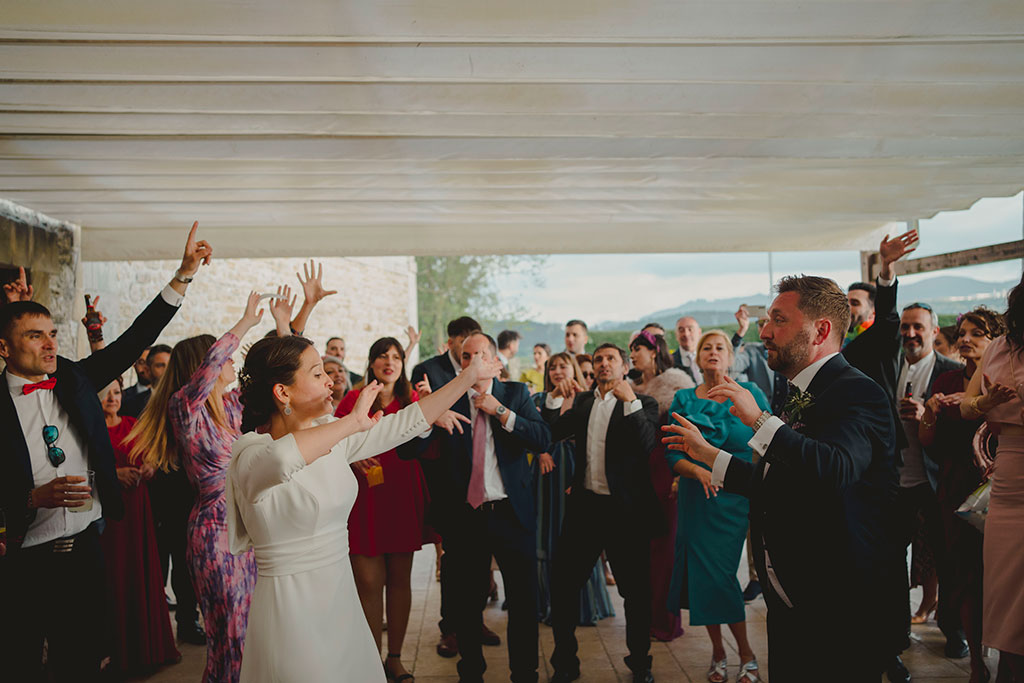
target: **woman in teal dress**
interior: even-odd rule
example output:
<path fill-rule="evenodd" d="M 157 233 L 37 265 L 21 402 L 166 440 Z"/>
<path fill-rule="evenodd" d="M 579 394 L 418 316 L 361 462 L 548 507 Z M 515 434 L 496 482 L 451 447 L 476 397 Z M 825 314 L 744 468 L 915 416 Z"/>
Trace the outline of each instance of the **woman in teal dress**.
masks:
<path fill-rule="evenodd" d="M 707 679 L 715 683 L 727 681 L 727 660 L 720 626 L 727 623 L 736 640 L 741 662 L 738 683 L 753 683 L 759 680 L 757 662 L 747 638 L 744 601 L 737 573 L 748 526 L 749 502 L 739 495 L 716 491 L 711 484 L 711 471 L 679 450 L 667 450 L 666 456 L 674 471 L 681 475 L 678 491 L 678 518 L 673 575 L 669 595 L 669 609 L 689 609 L 691 626 L 706 625 L 713 647 L 713 656 Z M 698 347 L 697 363 L 705 380 L 699 387 L 677 391 L 670 410 L 695 424 L 709 443 L 747 461 L 753 458 L 748 443 L 754 432 L 730 413 L 731 401 L 720 403 L 706 398 L 708 390 L 724 381 L 733 359 L 732 343 L 721 330 L 711 330 L 702 335 Z M 769 403 L 761 390 L 752 383 L 740 383 L 752 393 L 761 408 L 767 410 Z"/>
<path fill-rule="evenodd" d="M 570 439 L 551 444 L 550 453 L 537 454 L 534 469 L 536 479 L 537 505 L 538 621 L 550 624 L 551 562 L 557 550 L 565 508 L 566 489 L 572 485 L 575 461 L 574 444 Z M 581 590 L 579 626 L 593 626 L 601 619 L 615 616 L 600 561 L 597 561 L 587 582 Z M 555 384 L 565 379 L 574 378 L 582 387 L 586 384 L 579 366 L 570 354 L 563 352 L 551 357 L 545 365 L 545 391 L 533 395 L 533 399 L 538 408 L 544 404 L 547 394 Z"/>

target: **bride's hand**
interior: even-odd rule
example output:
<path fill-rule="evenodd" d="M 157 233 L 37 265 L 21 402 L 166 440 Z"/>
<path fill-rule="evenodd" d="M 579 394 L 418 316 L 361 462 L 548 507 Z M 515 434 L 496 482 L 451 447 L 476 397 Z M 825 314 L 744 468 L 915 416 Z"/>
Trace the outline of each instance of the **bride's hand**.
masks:
<path fill-rule="evenodd" d="M 369 412 L 376 399 L 383 387 L 384 386 L 375 380 L 368 384 L 361 390 L 351 413 L 357 424 L 360 431 L 365 431 L 370 429 L 380 420 L 383 415 L 383 410 L 376 411 L 373 415 L 369 415 Z"/>

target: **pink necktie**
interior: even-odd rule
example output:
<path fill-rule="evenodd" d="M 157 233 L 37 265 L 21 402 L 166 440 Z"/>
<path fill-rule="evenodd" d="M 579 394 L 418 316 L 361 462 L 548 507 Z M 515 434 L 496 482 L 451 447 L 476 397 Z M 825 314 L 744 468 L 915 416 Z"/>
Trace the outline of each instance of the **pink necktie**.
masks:
<path fill-rule="evenodd" d="M 467 494 L 467 502 L 476 510 L 485 500 L 484 465 L 487 440 L 487 414 L 482 410 L 478 410 L 472 426 L 472 436 L 473 452 L 471 476 Z"/>

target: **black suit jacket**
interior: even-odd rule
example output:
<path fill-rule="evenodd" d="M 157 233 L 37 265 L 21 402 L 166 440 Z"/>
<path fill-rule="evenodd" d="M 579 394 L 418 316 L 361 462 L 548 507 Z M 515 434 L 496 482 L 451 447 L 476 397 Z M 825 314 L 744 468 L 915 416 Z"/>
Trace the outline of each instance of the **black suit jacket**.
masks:
<path fill-rule="evenodd" d="M 122 394 L 122 405 L 119 411 L 119 415 L 138 418 L 148 402 L 152 394 L 152 389 L 150 388 L 145 391 L 140 391 L 138 384 L 124 390 Z"/>
<path fill-rule="evenodd" d="M 162 330 L 178 310 L 158 295 L 119 338 L 106 347 L 77 362 L 58 356 L 55 391 L 58 402 L 68 414 L 70 423 L 81 437 L 87 448 L 88 463 L 95 474 L 96 492 L 102 505 L 104 516 L 115 520 L 123 517 L 124 511 L 120 485 L 116 476 L 114 455 L 100 402 L 97 393 L 127 370 L 148 346 L 152 345 Z M 37 512 L 26 507 L 30 489 L 48 482 L 34 482 L 28 448 L 4 375 L 0 396 L 0 433 L 4 434 L 0 448 L 0 506 L 5 511 L 8 527 L 8 556 L 17 554 L 26 532 Z"/>
<path fill-rule="evenodd" d="M 902 343 L 900 332 L 900 316 L 897 310 L 897 295 L 898 281 L 894 280 L 890 287 L 878 285 L 875 303 L 875 321 L 871 326 L 843 348 L 842 354 L 850 364 L 876 382 L 886 392 L 895 424 L 899 425 L 898 399 L 902 396 L 897 385 L 900 369 Z M 906 436 L 899 428 L 896 434 L 896 444 L 899 449 L 907 447 Z"/>
<path fill-rule="evenodd" d="M 606 435 L 605 460 L 605 473 L 612 499 L 639 534 L 655 537 L 667 533 L 667 526 L 651 481 L 649 458 L 651 451 L 658 445 L 659 408 L 654 398 L 639 394 L 643 409 L 624 416 L 625 403 L 618 401 L 613 411 Z M 576 396 L 573 407 L 563 414 L 557 409 L 543 409 L 543 416 L 551 425 L 553 442 L 575 438 L 575 471 L 569 500 L 583 490 L 587 464 L 588 423 L 595 399 L 595 392 L 589 391 Z"/>
<path fill-rule="evenodd" d="M 414 385 L 422 380 L 425 374 L 432 388 L 436 389 L 454 379 L 456 375 L 455 370 L 451 362 L 449 354 L 446 350 L 444 354 L 438 355 L 423 361 L 414 367 L 411 377 L 411 381 Z"/>
<path fill-rule="evenodd" d="M 767 577 L 763 547 L 768 545 L 777 578 L 796 609 L 835 609 L 835 600 L 841 600 L 840 611 L 870 609 L 872 601 L 890 600 L 888 592 L 877 590 L 878 585 L 890 585 L 897 561 L 894 506 L 898 489 L 894 439 L 896 430 L 883 389 L 839 355 L 831 359 L 818 372 L 808 388 L 814 403 L 802 413 L 800 432 L 786 425 L 779 428 L 765 454 L 756 465 L 737 458 L 731 459 L 724 482 L 724 490 L 750 498 L 751 533 L 759 576 Z M 836 595 L 835 586 L 843 586 L 842 595 Z"/>
<path fill-rule="evenodd" d="M 683 364 L 681 353 L 680 349 L 676 349 L 671 355 L 675 367 L 676 367 L 684 371 L 696 384 L 700 383 L 695 376 L 691 367 Z"/>
<path fill-rule="evenodd" d="M 507 431 L 496 417 L 489 416 L 497 461 L 505 491 L 519 520 L 527 533 L 534 534 L 536 527 L 536 507 L 531 466 L 527 458 L 527 451 L 539 453 L 548 450 L 550 443 L 550 430 L 535 408 L 526 385 L 518 382 L 502 382 L 494 379 L 490 393 L 503 405 L 517 415 L 511 432 Z M 443 537 L 452 524 L 458 524 L 460 514 L 464 512 L 472 469 L 473 439 L 471 425 L 464 425 L 463 433 L 450 433 L 436 426 L 429 438 L 415 438 L 397 449 L 401 458 L 426 458 L 431 471 L 431 522 Z M 467 393 L 451 409 L 471 419 L 470 401 Z"/>

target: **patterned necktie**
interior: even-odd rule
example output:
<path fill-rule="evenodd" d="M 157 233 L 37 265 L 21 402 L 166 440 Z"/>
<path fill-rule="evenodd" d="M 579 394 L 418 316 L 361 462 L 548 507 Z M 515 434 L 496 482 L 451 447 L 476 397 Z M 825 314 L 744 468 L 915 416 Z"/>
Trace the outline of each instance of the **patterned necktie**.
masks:
<path fill-rule="evenodd" d="M 467 502 L 476 510 L 485 500 L 485 490 L 484 477 L 485 457 L 487 442 L 487 414 L 482 410 L 478 409 L 472 427 L 472 470 L 467 495 Z"/>

